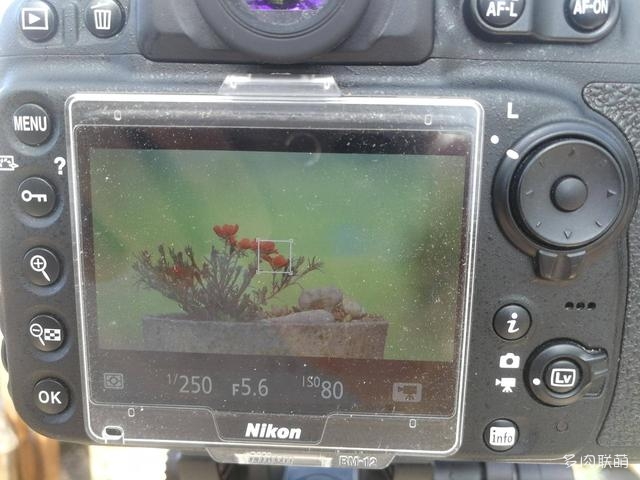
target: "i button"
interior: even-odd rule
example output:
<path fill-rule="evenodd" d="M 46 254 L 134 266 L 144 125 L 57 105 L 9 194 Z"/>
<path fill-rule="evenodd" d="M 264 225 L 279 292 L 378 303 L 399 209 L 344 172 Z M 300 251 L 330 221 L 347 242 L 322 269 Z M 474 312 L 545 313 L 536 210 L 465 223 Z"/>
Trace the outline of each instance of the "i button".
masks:
<path fill-rule="evenodd" d="M 515 304 L 502 307 L 495 315 L 493 321 L 494 329 L 498 336 L 506 340 L 517 340 L 525 336 L 529 330 L 531 325 L 531 315 L 524 307 Z"/>

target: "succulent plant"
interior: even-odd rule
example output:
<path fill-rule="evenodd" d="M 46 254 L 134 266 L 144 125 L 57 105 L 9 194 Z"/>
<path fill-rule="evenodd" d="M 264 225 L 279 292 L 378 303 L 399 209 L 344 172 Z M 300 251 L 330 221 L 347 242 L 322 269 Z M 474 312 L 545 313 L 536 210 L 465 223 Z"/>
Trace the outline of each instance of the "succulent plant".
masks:
<path fill-rule="evenodd" d="M 179 251 L 162 245 L 158 247 L 158 257 L 154 258 L 147 250 L 138 253 L 133 268 L 138 273 L 141 284 L 176 302 L 184 312 L 195 319 L 231 321 L 253 321 L 268 316 L 268 303 L 288 288 L 297 284 L 305 276 L 322 267 L 322 263 L 315 257 L 308 260 L 303 257 L 287 258 L 278 251 L 274 242 L 246 238 L 236 239 L 240 228 L 236 223 L 213 226 L 213 232 L 222 244 L 221 248 L 213 244 L 209 254 L 201 263 L 197 262 L 191 246 Z M 272 274 L 269 286 L 255 287 L 253 283 L 261 264 Z"/>

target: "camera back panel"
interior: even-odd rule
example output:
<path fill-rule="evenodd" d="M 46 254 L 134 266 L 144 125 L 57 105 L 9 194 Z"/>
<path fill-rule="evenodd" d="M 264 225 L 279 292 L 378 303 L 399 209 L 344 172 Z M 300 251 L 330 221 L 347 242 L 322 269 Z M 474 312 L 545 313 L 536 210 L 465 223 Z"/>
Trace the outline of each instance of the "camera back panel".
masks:
<path fill-rule="evenodd" d="M 465 364 L 457 378 L 462 380 L 457 441 L 436 453 L 415 447 L 435 434 L 431 427 L 418 426 L 419 415 L 397 415 L 382 450 L 359 443 L 363 435 L 354 429 L 352 438 L 334 437 L 325 451 L 313 442 L 300 445 L 273 437 L 268 424 L 291 432 L 298 425 L 253 420 L 254 438 L 206 444 L 207 422 L 194 420 L 188 434 L 201 427 L 203 436 L 184 444 L 161 432 L 136 444 L 205 447 L 220 461 L 382 467 L 394 460 L 415 461 L 432 458 L 561 461 L 564 455 L 622 455 L 640 459 L 640 435 L 636 419 L 638 409 L 636 297 L 637 285 L 637 122 L 633 114 L 637 102 L 640 32 L 634 28 L 640 9 L 633 1 L 611 2 L 611 13 L 597 29 L 585 30 L 556 2 L 526 2 L 523 12 L 507 10 L 492 17 L 476 3 L 438 0 L 424 8 L 419 18 L 387 44 L 382 29 L 377 42 L 367 43 L 359 28 L 377 20 L 374 0 L 351 37 L 307 63 L 288 67 L 250 64 L 248 54 L 225 46 L 205 20 L 181 23 L 194 30 L 185 32 L 173 19 L 191 19 L 198 6 L 188 1 L 177 16 L 159 14 L 151 2 L 120 2 L 117 10 L 98 15 L 88 2 L 50 1 L 49 6 L 15 3 L 4 16 L 0 68 L 5 73 L 0 98 L 0 194 L 4 208 L 0 220 L 3 356 L 10 375 L 10 390 L 20 414 L 34 429 L 57 438 L 88 442 L 89 411 L 86 370 L 87 339 L 78 305 L 78 266 L 83 251 L 72 243 L 77 202 L 73 189 L 73 121 L 69 99 L 88 93 L 102 106 L 84 117 L 89 124 L 127 124 L 127 118 L 153 118 L 162 127 L 194 126 L 192 96 L 223 97 L 228 91 L 217 92 L 231 72 L 249 85 L 242 93 L 243 103 L 259 105 L 288 81 L 276 75 L 253 91 L 248 75 L 289 72 L 333 77 L 339 89 L 334 98 L 420 98 L 426 106 L 441 98 L 481 105 L 482 116 L 477 212 L 468 220 L 476 223 L 474 273 Z M 129 445 L 127 429 L 163 427 L 172 414 L 149 421 L 140 416 L 145 403 L 121 400 L 122 421 L 101 423 L 100 441 Z M 279 96 L 295 100 L 302 118 L 310 97 L 324 97 L 313 84 L 290 82 Z M 117 371 L 99 372 L 111 392 L 127 391 L 127 378 Z M 127 108 L 116 108 L 119 101 L 138 94 L 154 101 L 127 102 Z M 113 36 L 107 36 L 106 18 L 122 20 Z M 501 14 L 519 16 L 508 26 L 493 25 Z M 398 396 L 416 396 L 412 385 L 399 385 Z M 405 18 L 394 1 L 389 20 Z M 273 110 L 261 117 L 266 128 L 276 117 Z M 447 387 L 433 382 L 422 385 L 424 392 Z M 572 162 L 575 154 L 594 162 L 582 171 L 585 162 Z M 152 371 L 158 365 L 141 361 L 140 368 Z M 540 31 L 541 18 L 555 19 Z M 413 434 L 418 436 L 409 448 L 402 447 Z M 170 405 L 162 400 L 147 408 Z M 360 366 L 360 376 L 372 371 Z"/>

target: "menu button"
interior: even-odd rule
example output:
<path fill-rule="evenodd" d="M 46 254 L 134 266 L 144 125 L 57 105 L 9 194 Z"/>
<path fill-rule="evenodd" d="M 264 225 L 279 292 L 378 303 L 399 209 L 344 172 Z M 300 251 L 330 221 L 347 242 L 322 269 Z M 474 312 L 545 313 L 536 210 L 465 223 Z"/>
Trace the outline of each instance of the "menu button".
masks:
<path fill-rule="evenodd" d="M 47 141 L 51 133 L 51 124 L 50 117 L 46 110 L 38 105 L 34 104 L 25 104 L 18 108 L 13 115 L 13 128 L 16 135 L 21 142 L 31 146 L 37 146 Z"/>

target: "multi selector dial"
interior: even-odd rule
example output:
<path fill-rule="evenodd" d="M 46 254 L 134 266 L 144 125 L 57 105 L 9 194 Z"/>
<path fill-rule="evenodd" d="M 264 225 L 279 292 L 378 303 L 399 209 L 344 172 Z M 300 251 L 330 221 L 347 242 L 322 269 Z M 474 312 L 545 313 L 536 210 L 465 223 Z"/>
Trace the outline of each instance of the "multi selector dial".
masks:
<path fill-rule="evenodd" d="M 583 258 L 623 230 L 631 217 L 637 194 L 637 169 L 633 154 L 625 141 L 599 127 L 585 123 L 562 123 L 548 126 L 532 133 L 513 147 L 500 165 L 494 185 L 494 209 L 502 229 L 519 248 L 536 259 L 537 273 L 545 279 L 564 280 L 575 277 Z"/>
<path fill-rule="evenodd" d="M 511 200 L 522 226 L 534 238 L 541 243 L 557 248 L 573 248 L 590 244 L 606 233 L 618 217 L 623 206 L 624 192 L 624 179 L 616 160 L 607 150 L 593 142 L 577 139 L 561 139 L 549 143 L 530 155 L 521 165 L 514 177 L 515 186 Z"/>

